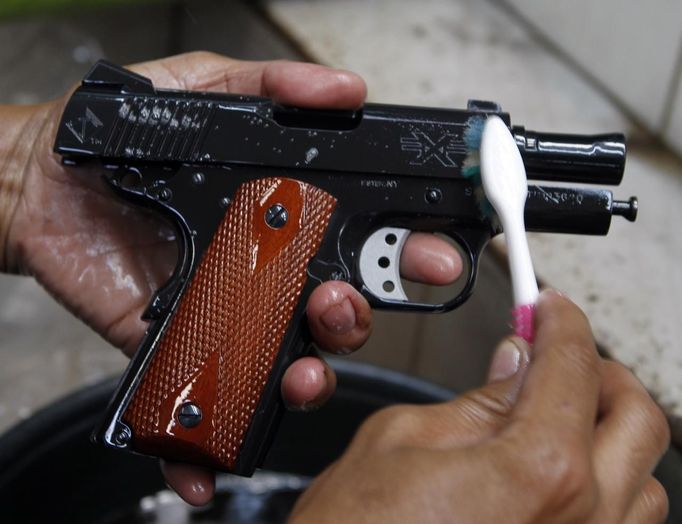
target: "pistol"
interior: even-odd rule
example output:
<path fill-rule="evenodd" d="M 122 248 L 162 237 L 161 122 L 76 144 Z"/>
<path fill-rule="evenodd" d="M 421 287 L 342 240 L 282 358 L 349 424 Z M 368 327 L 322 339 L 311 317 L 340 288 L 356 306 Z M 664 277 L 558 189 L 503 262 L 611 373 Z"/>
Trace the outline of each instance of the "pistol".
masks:
<path fill-rule="evenodd" d="M 262 463 L 284 408 L 279 389 L 284 370 L 311 347 L 305 316 L 306 301 L 316 285 L 329 280 L 349 281 L 375 308 L 419 312 L 445 312 L 460 306 L 474 291 L 479 258 L 488 241 L 502 230 L 496 215 L 481 204 L 474 178 L 463 175 L 465 163 L 475 156 L 465 137 L 473 121 L 496 113 L 510 127 L 521 152 L 529 179 L 549 182 L 549 186 L 530 185 L 524 214 L 528 231 L 606 235 L 614 214 L 635 220 L 638 200 L 617 201 L 609 190 L 568 187 L 554 182 L 618 185 L 623 177 L 626 149 L 621 133 L 589 136 L 532 132 L 510 124 L 510 117 L 494 102 L 470 101 L 466 110 L 368 104 L 355 111 L 306 109 L 282 106 L 265 97 L 160 90 L 148 79 L 102 60 L 91 69 L 67 104 L 57 132 L 55 150 L 67 165 L 98 162 L 111 189 L 121 197 L 164 214 L 176 228 L 180 254 L 172 276 L 154 295 L 143 316 L 149 323 L 143 342 L 125 372 L 94 440 L 112 447 L 249 476 Z M 399 265 L 403 243 L 413 230 L 449 236 L 461 252 L 466 268 L 459 287 L 443 303 L 423 303 L 409 299 L 400 282 Z"/>

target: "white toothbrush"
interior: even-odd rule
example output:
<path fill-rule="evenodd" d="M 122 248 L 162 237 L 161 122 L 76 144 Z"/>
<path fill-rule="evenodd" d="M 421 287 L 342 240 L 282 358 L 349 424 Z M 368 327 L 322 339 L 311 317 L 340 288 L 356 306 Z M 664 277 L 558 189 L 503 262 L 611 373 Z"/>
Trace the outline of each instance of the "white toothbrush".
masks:
<path fill-rule="evenodd" d="M 515 333 L 532 343 L 534 334 L 533 325 L 534 308 L 539 293 L 528 246 L 524 221 L 524 210 L 527 194 L 527 180 L 525 168 L 515 140 L 505 123 L 497 116 L 492 115 L 486 121 L 481 138 L 480 159 L 482 184 L 487 198 L 494 208 L 502 224 L 507 246 L 514 298 L 513 323 Z"/>

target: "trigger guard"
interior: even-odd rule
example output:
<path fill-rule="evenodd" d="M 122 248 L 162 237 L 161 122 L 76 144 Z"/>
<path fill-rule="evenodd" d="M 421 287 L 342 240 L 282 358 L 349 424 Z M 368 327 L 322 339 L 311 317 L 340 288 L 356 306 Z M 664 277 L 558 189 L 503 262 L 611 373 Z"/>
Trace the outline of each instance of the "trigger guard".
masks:
<path fill-rule="evenodd" d="M 410 229 L 386 227 L 377 230 L 367 238 L 361 250 L 359 260 L 360 275 L 364 284 L 369 291 L 379 299 L 397 301 L 409 301 L 401 284 L 400 273 L 400 258 L 404 244 L 410 233 Z"/>

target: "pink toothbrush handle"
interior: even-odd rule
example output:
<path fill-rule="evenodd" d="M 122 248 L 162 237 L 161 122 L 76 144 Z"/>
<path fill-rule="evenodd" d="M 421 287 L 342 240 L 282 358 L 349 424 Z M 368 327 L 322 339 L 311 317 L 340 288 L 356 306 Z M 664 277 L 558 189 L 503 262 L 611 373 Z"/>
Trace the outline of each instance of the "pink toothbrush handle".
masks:
<path fill-rule="evenodd" d="M 535 304 L 527 304 L 514 307 L 512 311 L 513 317 L 513 327 L 515 335 L 522 337 L 530 344 L 532 344 L 534 339 L 534 320 Z"/>

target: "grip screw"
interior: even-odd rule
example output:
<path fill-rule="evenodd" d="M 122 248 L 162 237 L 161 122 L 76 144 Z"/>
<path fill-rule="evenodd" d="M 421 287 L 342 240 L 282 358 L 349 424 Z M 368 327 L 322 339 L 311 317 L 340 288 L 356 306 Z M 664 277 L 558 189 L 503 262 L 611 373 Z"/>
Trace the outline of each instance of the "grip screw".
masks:
<path fill-rule="evenodd" d="M 283 205 L 278 203 L 273 205 L 266 211 L 265 216 L 265 221 L 268 226 L 274 229 L 278 229 L 284 226 L 288 219 L 288 212 Z"/>
<path fill-rule="evenodd" d="M 185 402 L 181 407 L 178 413 L 178 420 L 183 427 L 188 428 L 194 428 L 201 422 L 202 418 L 202 413 L 200 408 L 196 405 L 190 402 Z"/>
<path fill-rule="evenodd" d="M 121 447 L 126 446 L 131 439 L 132 435 L 130 428 L 122 424 L 116 431 L 113 437 L 113 441 L 116 445 Z"/>

